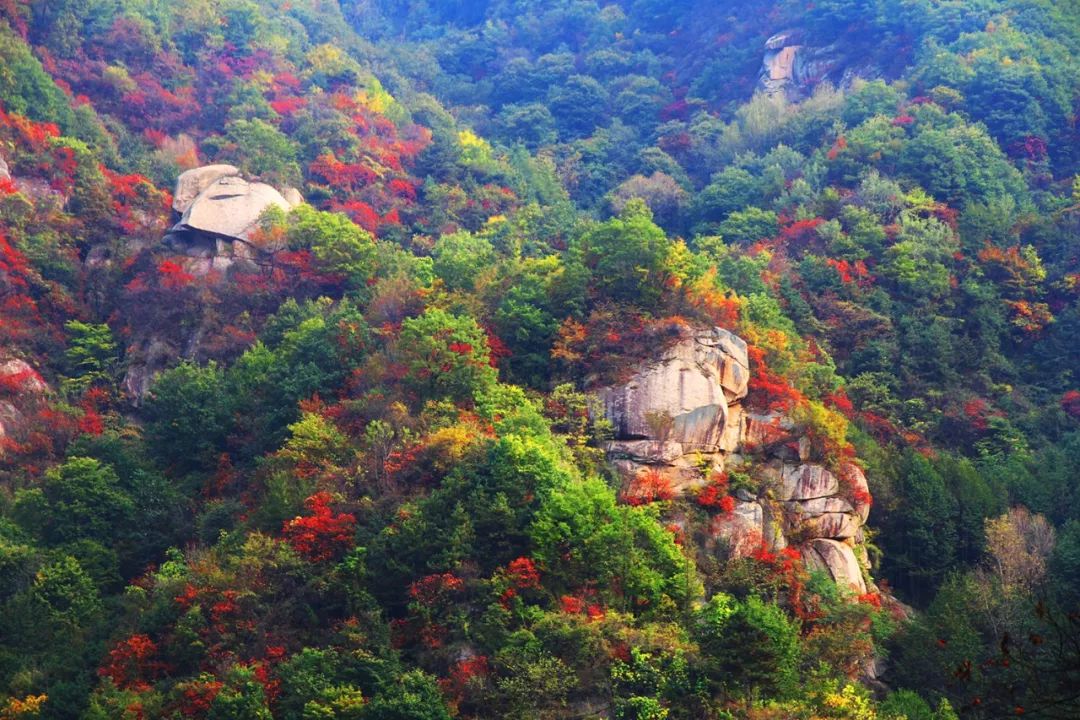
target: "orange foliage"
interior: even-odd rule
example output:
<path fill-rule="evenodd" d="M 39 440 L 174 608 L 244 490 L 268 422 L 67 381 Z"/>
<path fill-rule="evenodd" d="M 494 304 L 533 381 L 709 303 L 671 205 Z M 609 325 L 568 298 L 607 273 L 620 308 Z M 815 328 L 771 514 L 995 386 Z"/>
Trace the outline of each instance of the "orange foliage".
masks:
<path fill-rule="evenodd" d="M 665 501 L 674 498 L 674 492 L 670 479 L 657 470 L 651 468 L 633 478 L 623 493 L 621 499 L 624 503 L 634 506 L 644 505 L 657 501 Z"/>

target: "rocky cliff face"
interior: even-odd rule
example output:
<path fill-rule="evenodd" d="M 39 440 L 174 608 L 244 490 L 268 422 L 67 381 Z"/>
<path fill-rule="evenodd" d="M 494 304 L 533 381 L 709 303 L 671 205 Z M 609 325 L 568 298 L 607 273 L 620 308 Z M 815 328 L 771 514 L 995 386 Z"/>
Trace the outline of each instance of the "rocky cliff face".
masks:
<path fill-rule="evenodd" d="M 256 275 L 273 269 L 275 254 L 286 249 L 283 239 L 267 239 L 256 232 L 263 214 L 273 207 L 287 213 L 305 201 L 294 187 L 280 191 L 269 185 L 243 176 L 235 166 L 224 164 L 215 164 L 188 170 L 177 178 L 172 208 L 174 224 L 162 241 L 162 246 L 171 261 L 178 263 L 183 272 L 211 283 L 225 282 L 238 273 Z M 200 323 L 196 320 L 190 328 L 150 328 L 132 339 L 128 352 L 129 363 L 122 385 L 128 398 L 137 406 L 145 398 L 157 374 L 174 363 L 177 357 L 197 357 L 203 333 Z"/>
<path fill-rule="evenodd" d="M 653 362 L 641 366 L 627 383 L 598 391 L 606 415 L 615 428 L 615 439 L 606 445 L 607 455 L 628 486 L 646 474 L 663 477 L 677 494 L 686 494 L 706 484 L 714 473 L 727 471 L 752 480 L 736 489 L 734 511 L 721 515 L 714 527 L 733 555 L 748 555 L 762 546 L 772 552 L 796 546 L 808 568 L 826 570 L 838 584 L 860 594 L 868 591 L 868 569 L 862 529 L 869 515 L 870 497 L 864 473 L 854 462 L 828 468 L 815 454 L 811 441 L 790 418 L 777 414 L 757 414 L 744 407 L 751 376 L 746 343 L 725 329 L 691 331 Z"/>
<path fill-rule="evenodd" d="M 760 90 L 770 95 L 782 95 L 790 101 L 797 102 L 810 96 L 818 85 L 826 81 L 839 88 L 846 89 L 858 78 L 871 79 L 881 76 L 881 70 L 874 65 L 853 59 L 841 44 L 816 45 L 799 30 L 786 30 L 775 34 L 766 41 L 758 86 Z"/>

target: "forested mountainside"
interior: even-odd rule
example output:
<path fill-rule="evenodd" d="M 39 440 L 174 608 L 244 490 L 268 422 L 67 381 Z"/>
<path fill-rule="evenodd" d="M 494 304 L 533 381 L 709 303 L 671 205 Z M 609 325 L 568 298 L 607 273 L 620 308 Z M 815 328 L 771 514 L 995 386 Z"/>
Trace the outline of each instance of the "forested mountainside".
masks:
<path fill-rule="evenodd" d="M 284 719 L 927 720 L 1080 717 L 1080 5 L 1073 0 L 612 0 L 171 0 L 0 0 L 0 719 Z"/>

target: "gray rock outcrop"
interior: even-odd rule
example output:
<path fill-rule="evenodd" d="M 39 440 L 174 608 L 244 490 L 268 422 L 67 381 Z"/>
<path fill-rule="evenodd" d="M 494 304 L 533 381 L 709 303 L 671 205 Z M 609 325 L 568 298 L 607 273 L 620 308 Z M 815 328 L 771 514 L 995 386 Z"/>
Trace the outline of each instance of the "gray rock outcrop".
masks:
<path fill-rule="evenodd" d="M 256 231 L 265 212 L 272 207 L 287 213 L 305 202 L 296 188 L 287 188 L 282 192 L 267 184 L 243 177 L 235 166 L 224 164 L 215 164 L 188 170 L 178 177 L 174 197 L 173 208 L 179 219 L 165 238 L 165 243 L 177 256 L 185 271 L 201 278 L 215 273 L 223 279 L 233 270 L 252 274 L 272 264 L 273 254 L 285 249 L 284 240 L 266 237 Z"/>
<path fill-rule="evenodd" d="M 48 386 L 37 372 L 27 363 L 20 359 L 9 358 L 0 360 L 0 440 L 10 438 L 19 441 L 27 432 L 27 417 L 43 400 L 49 390 Z M 0 443 L 0 456 L 4 453 L 4 446 Z"/>
<path fill-rule="evenodd" d="M 240 172 L 236 167 L 226 164 L 216 164 L 195 168 L 184 172 L 177 179 L 172 208 L 176 213 L 183 215 L 203 191 L 222 177 L 239 176 Z"/>
<path fill-rule="evenodd" d="M 7 392 L 17 395 L 41 395 L 48 391 L 48 387 L 39 374 L 25 360 L 10 358 L 5 360 L 0 360 L 0 383 Z"/>
<path fill-rule="evenodd" d="M 826 81 L 839 88 L 847 89 L 859 78 L 869 79 L 882 75 L 877 67 L 856 61 L 851 55 L 853 51 L 847 50 L 840 44 L 816 45 L 800 30 L 790 29 L 776 33 L 766 41 L 758 85 L 760 90 L 769 95 L 782 95 L 789 101 L 796 102 L 809 97 L 817 86 Z"/>
<path fill-rule="evenodd" d="M 3 156 L 0 156 L 0 180 L 7 180 L 11 179 L 9 168 Z"/>
<path fill-rule="evenodd" d="M 624 386 L 604 389 L 600 395 L 607 416 L 614 424 L 618 439 L 652 438 L 681 444 L 685 449 L 699 449 L 715 452 L 722 444 L 727 426 L 729 405 L 746 396 L 749 379 L 749 364 L 745 342 L 726 330 L 715 328 L 711 331 L 698 333 L 671 348 L 659 362 L 643 368 Z"/>
<path fill-rule="evenodd" d="M 615 428 L 615 438 L 606 448 L 617 468 L 631 476 L 644 467 L 658 468 L 676 488 L 685 489 L 700 476 L 699 458 L 704 457 L 713 462 L 737 448 L 743 413 L 738 404 L 748 391 L 749 364 L 745 342 L 725 329 L 714 329 L 690 333 L 666 352 L 660 360 L 639 369 L 627 384 L 603 389 L 598 393 L 606 415 Z"/>
<path fill-rule="evenodd" d="M 626 383 L 598 390 L 598 401 L 616 433 L 604 449 L 628 491 L 641 477 L 660 475 L 677 495 L 693 492 L 721 471 L 736 472 L 757 486 L 739 485 L 732 512 L 719 512 L 710 529 L 726 546 L 732 556 L 747 556 L 763 546 L 773 553 L 790 545 L 798 548 L 808 568 L 826 571 L 842 586 L 864 593 L 867 586 L 858 557 L 867 557 L 860 545 L 871 505 L 865 474 L 856 464 L 845 461 L 828 468 L 805 431 L 784 413 L 755 413 L 742 405 L 750 388 L 751 371 L 746 344 L 730 332 L 717 328 L 686 332 L 654 361 L 642 364 Z"/>
<path fill-rule="evenodd" d="M 184 211 L 176 230 L 196 232 L 230 239 L 249 240 L 253 230 L 257 228 L 261 215 L 271 207 L 276 207 L 287 213 L 293 208 L 276 189 L 264 183 L 249 181 L 237 175 L 222 176 L 205 187 Z"/>
<path fill-rule="evenodd" d="M 799 547 L 803 561 L 808 569 L 826 571 L 838 585 L 859 594 L 867 593 L 867 587 L 860 564 L 852 547 L 835 539 L 818 538 L 810 541 Z"/>

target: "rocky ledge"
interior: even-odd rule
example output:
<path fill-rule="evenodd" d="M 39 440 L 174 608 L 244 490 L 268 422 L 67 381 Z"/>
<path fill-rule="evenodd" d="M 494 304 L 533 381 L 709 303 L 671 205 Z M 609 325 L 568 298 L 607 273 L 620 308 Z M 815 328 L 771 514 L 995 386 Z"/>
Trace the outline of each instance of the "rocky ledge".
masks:
<path fill-rule="evenodd" d="M 50 390 L 37 371 L 22 359 L 11 357 L 5 349 L 0 348 L 0 457 L 5 454 L 7 442 L 22 442 L 28 430 L 29 419 L 40 405 Z"/>

